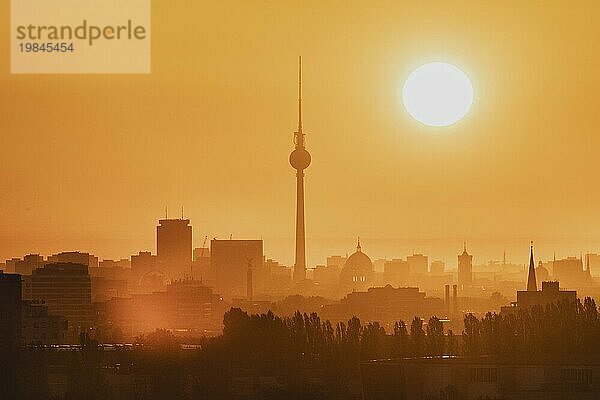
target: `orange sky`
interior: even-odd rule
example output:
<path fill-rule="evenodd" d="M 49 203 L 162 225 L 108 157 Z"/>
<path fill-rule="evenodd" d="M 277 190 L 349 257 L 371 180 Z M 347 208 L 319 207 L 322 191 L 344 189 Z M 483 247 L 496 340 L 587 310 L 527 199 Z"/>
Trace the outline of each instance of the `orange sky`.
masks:
<path fill-rule="evenodd" d="M 488 2 L 359 2 L 313 1 L 291 2 L 223 1 L 210 5 L 181 0 L 153 1 L 151 75 L 9 75 L 9 1 L 0 4 L 0 121 L 0 167 L 0 259 L 36 252 L 82 249 L 106 258 L 126 257 L 139 250 L 154 250 L 154 227 L 167 203 L 177 216 L 182 203 L 194 226 L 194 243 L 200 246 L 203 237 L 264 238 L 267 255 L 292 264 L 295 179 L 287 160 L 296 123 L 296 61 L 301 53 L 304 63 L 304 127 L 313 161 L 306 173 L 308 264 L 323 263 L 326 254 L 351 252 L 357 235 L 363 237 L 363 249 L 373 257 L 405 256 L 410 250 L 423 251 L 453 263 L 463 239 L 469 240 L 477 261 L 501 256 L 503 248 L 515 249 L 513 261 L 527 262 L 528 240 L 534 238 L 541 257 L 564 256 L 589 250 L 600 251 L 600 187 L 597 183 L 600 115 L 600 4 L 596 2 L 503 2 L 491 7 Z M 410 118 L 397 99 L 398 87 L 412 69 L 430 60 L 454 63 L 471 77 L 475 91 L 474 106 L 466 119 L 449 128 L 426 128 Z"/>

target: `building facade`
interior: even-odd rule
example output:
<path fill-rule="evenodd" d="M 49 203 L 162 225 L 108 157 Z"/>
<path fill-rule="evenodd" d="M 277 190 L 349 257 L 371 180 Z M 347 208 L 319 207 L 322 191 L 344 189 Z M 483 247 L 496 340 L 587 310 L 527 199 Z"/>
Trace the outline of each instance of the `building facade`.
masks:
<path fill-rule="evenodd" d="M 465 243 L 462 253 L 458 257 L 458 282 L 459 286 L 463 289 L 472 285 L 473 277 L 472 267 L 473 265 L 473 256 L 468 253 L 466 249 L 466 245 Z"/>
<path fill-rule="evenodd" d="M 27 281 L 24 290 L 24 298 L 28 300 L 42 301 L 46 304 L 48 312 L 53 315 L 62 316 L 67 319 L 70 333 L 70 339 L 74 341 L 80 331 L 90 328 L 92 324 L 91 289 L 91 280 L 86 265 L 70 263 L 55 263 L 46 265 L 33 271 L 31 278 Z"/>
<path fill-rule="evenodd" d="M 390 284 L 393 286 L 398 286 L 407 285 L 409 281 L 410 269 L 409 262 L 405 260 L 399 259 L 394 259 L 390 260 L 386 260 L 384 263 L 383 279 L 385 284 Z"/>
<path fill-rule="evenodd" d="M 65 317 L 56 315 L 49 314 L 47 305 L 43 302 L 37 301 L 29 301 L 25 300 L 22 306 L 22 332 L 21 343 L 24 345 L 41 345 L 63 344 L 67 342 L 68 322 Z"/>
<path fill-rule="evenodd" d="M 482 399 L 525 400 L 591 400 L 600 398 L 600 362 L 592 359 L 578 359 L 549 362 L 533 362 L 529 360 L 499 359 L 488 357 L 430 357 L 398 360 L 380 360 L 361 363 L 361 372 L 364 400 L 380 400 L 389 399 L 412 400 L 447 399 L 475 400 Z"/>
<path fill-rule="evenodd" d="M 162 271 L 171 279 L 179 279 L 191 276 L 192 248 L 192 228 L 189 219 L 160 219 L 156 230 L 157 250 L 157 261 Z"/>
<path fill-rule="evenodd" d="M 428 273 L 428 257 L 422 254 L 415 254 L 407 256 L 407 261 L 409 265 L 410 270 L 410 274 L 422 274 L 424 275 Z"/>

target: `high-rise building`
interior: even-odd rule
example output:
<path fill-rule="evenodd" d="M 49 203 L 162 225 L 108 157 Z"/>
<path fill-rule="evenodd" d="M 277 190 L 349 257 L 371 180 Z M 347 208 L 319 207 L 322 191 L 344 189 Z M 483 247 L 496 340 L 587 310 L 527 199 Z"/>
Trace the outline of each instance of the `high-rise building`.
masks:
<path fill-rule="evenodd" d="M 82 264 L 66 263 L 53 263 L 34 270 L 29 281 L 27 280 L 24 297 L 28 300 L 44 301 L 48 308 L 48 312 L 53 315 L 64 316 L 67 320 L 71 333 L 76 335 L 82 330 L 91 327 L 92 321 L 91 292 L 91 282 L 87 266 Z"/>
<path fill-rule="evenodd" d="M 459 285 L 463 288 L 470 286 L 472 283 L 473 278 L 472 269 L 472 262 L 473 256 L 469 254 L 466 249 L 466 244 L 465 242 L 462 254 L 458 255 L 458 281 Z"/>
<path fill-rule="evenodd" d="M 439 274 L 443 274 L 445 270 L 445 264 L 443 261 L 439 260 L 435 260 L 431 262 L 430 269 L 430 273 L 438 275 Z"/>
<path fill-rule="evenodd" d="M 410 270 L 410 274 L 427 274 L 428 270 L 428 257 L 422 254 L 415 254 L 407 256 L 407 261 L 409 265 Z"/>
<path fill-rule="evenodd" d="M 392 259 L 384 263 L 383 279 L 385 284 L 390 284 L 394 286 L 404 286 L 408 284 L 410 267 L 408 261 L 400 259 Z"/>
<path fill-rule="evenodd" d="M 290 164 L 296 171 L 297 194 L 296 203 L 295 261 L 293 272 L 293 278 L 296 283 L 306 279 L 306 262 L 305 239 L 304 195 L 304 170 L 311 164 L 311 155 L 305 148 L 305 139 L 302 127 L 302 65 L 300 56 L 299 61 L 298 92 L 298 127 L 294 135 L 295 148 L 290 155 L 289 160 Z"/>
<path fill-rule="evenodd" d="M 160 219 L 157 228 L 157 261 L 160 265 L 161 270 L 171 279 L 179 279 L 191 275 L 192 249 L 192 228 L 189 219 L 181 219 Z"/>
<path fill-rule="evenodd" d="M 21 307 L 22 301 L 21 276 L 17 274 L 5 274 L 0 270 L 0 352 L 17 349 L 20 344 L 21 336 Z M 8 369 L 8 366 L 2 367 Z"/>
<path fill-rule="evenodd" d="M 252 274 L 254 294 L 258 293 L 263 289 L 268 275 L 263 265 L 264 260 L 263 253 L 263 240 L 221 240 L 213 239 L 211 242 L 211 255 L 210 259 L 211 267 L 215 274 L 215 286 L 218 292 L 227 297 L 232 298 L 245 298 L 247 294 L 248 265 L 250 264 L 252 269 Z"/>

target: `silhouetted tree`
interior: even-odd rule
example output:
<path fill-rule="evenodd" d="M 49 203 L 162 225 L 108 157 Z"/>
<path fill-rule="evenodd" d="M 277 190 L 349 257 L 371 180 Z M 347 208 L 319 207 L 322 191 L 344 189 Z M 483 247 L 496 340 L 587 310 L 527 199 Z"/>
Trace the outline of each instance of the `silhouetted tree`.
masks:
<path fill-rule="evenodd" d="M 402 357 L 406 357 L 410 355 L 410 340 L 408 334 L 406 325 L 404 321 L 400 320 L 395 323 L 394 328 L 393 338 L 392 345 L 392 355 L 397 358 Z"/>
<path fill-rule="evenodd" d="M 384 357 L 390 353 L 387 350 L 388 345 L 387 336 L 384 328 L 380 326 L 378 322 L 372 322 L 374 323 L 369 323 L 363 327 L 361 335 L 361 359 L 375 359 Z"/>
<path fill-rule="evenodd" d="M 427 330 L 427 354 L 432 355 L 440 355 L 444 354 L 444 343 L 445 341 L 444 336 L 443 325 L 441 321 L 435 315 L 429 319 L 426 330 Z"/>
<path fill-rule="evenodd" d="M 423 329 L 423 322 L 421 318 L 415 317 L 411 323 L 410 329 L 411 345 L 412 351 L 412 355 L 419 357 L 424 355 L 425 351 L 425 333 Z"/>
<path fill-rule="evenodd" d="M 463 334 L 465 353 L 470 356 L 480 355 L 480 321 L 472 314 L 470 313 L 464 316 L 464 329 Z"/>
<path fill-rule="evenodd" d="M 81 348 L 78 352 L 71 354 L 70 362 L 68 367 L 69 375 L 68 385 L 64 400 L 76 399 L 87 400 L 105 399 L 109 397 L 110 391 L 105 379 L 102 368 L 103 366 L 103 352 L 97 341 L 89 336 L 87 332 L 82 332 L 79 336 L 80 344 Z"/>

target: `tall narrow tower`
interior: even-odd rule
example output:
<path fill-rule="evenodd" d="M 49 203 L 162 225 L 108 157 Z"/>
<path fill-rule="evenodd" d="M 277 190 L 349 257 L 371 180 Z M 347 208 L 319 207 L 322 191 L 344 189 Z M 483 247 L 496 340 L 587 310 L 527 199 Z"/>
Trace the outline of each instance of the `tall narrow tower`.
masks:
<path fill-rule="evenodd" d="M 587 279 L 591 280 L 592 279 L 590 267 L 590 255 L 588 252 L 586 255 L 586 264 L 587 266 L 586 271 Z"/>
<path fill-rule="evenodd" d="M 533 252 L 533 241 L 531 241 L 530 254 L 530 261 L 528 275 L 527 287 L 527 291 L 537 291 L 537 283 L 535 271 L 535 266 Z"/>
<path fill-rule="evenodd" d="M 157 253 L 157 261 L 161 264 L 160 268 L 166 274 L 169 279 L 178 279 L 182 278 L 190 273 L 192 258 L 192 227 L 189 219 L 170 219 L 167 218 L 159 220 L 159 224 L 156 229 Z"/>
<path fill-rule="evenodd" d="M 311 159 L 310 153 L 305 148 L 305 140 L 302 128 L 302 61 L 300 56 L 299 58 L 298 83 L 298 127 L 296 132 L 294 132 L 294 143 L 295 147 L 290 156 L 289 160 L 291 165 L 296 171 L 297 190 L 296 207 L 296 224 L 295 261 L 293 273 L 294 282 L 303 281 L 306 277 L 305 231 L 304 202 L 304 170 L 310 165 Z"/>
<path fill-rule="evenodd" d="M 463 247 L 463 253 L 458 255 L 458 283 L 463 289 L 472 285 L 473 276 L 472 271 L 472 264 L 473 256 L 468 253 L 466 249 L 466 241 Z"/>

